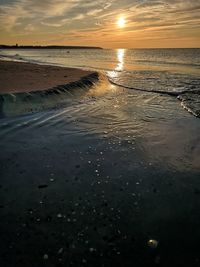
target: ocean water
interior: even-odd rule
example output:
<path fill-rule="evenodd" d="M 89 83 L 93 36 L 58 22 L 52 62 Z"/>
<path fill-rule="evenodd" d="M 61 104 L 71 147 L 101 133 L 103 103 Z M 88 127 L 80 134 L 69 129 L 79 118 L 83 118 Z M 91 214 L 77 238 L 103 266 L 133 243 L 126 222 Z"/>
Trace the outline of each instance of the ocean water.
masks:
<path fill-rule="evenodd" d="M 200 49 L 134 49 L 102 50 L 67 50 L 63 49 L 57 50 L 4 50 L 0 51 L 0 57 L 12 60 L 19 60 L 31 62 L 58 65 L 63 66 L 80 68 L 92 70 L 96 70 L 105 74 L 109 80 L 109 81 L 118 86 L 134 90 L 147 91 L 173 95 L 179 98 L 182 102 L 182 106 L 194 115 L 199 117 L 200 111 L 200 100 L 199 96 L 200 74 Z"/>
<path fill-rule="evenodd" d="M 47 49 L 43 50 L 4 50 L 0 52 L 1 57 L 7 60 L 13 60 L 80 68 L 87 70 L 94 70 L 100 72 L 99 79 L 90 86 L 85 85 L 64 91 L 60 90 L 54 93 L 48 94 L 36 93 L 6 94 L 2 95 L 0 104 L 1 116 L 0 135 L 5 138 L 24 132 L 28 135 L 28 131 L 44 126 L 48 128 L 52 135 L 56 132 L 66 134 L 80 134 L 85 137 L 90 136 L 92 141 L 97 135 L 119 139 L 119 143 L 124 140 L 133 145 L 134 152 L 134 140 L 139 138 L 141 142 L 141 151 L 145 151 L 144 155 L 148 155 L 149 161 L 162 162 L 166 157 L 169 164 L 181 169 L 199 168 L 200 164 L 199 160 L 200 150 L 199 141 L 200 121 L 199 117 L 200 103 L 200 49 L 148 49 L 88 50 L 56 50 Z"/>
<path fill-rule="evenodd" d="M 24 61 L 82 68 L 100 71 L 99 79 L 91 86 L 83 86 L 49 94 L 5 94 L 1 96 L 0 138 L 0 264 L 5 267 L 16 266 L 23 267 L 30 266 L 87 266 L 91 267 L 130 266 L 199 266 L 200 211 L 200 122 L 199 115 L 200 63 L 200 49 L 175 49 L 119 50 L 1 50 L 0 55 L 8 60 Z M 148 245 L 148 240 L 156 240 L 158 245 L 153 248 Z M 47 253 L 49 258 L 44 263 L 44 257 Z"/>

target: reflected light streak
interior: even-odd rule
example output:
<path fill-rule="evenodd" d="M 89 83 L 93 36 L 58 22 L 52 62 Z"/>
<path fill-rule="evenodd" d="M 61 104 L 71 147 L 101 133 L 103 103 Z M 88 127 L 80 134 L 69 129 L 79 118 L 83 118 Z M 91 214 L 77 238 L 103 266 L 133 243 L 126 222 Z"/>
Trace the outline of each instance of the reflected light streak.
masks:
<path fill-rule="evenodd" d="M 124 61 L 125 49 L 118 49 L 117 52 L 118 65 L 117 66 L 115 69 L 115 70 L 120 71 L 122 71 L 124 68 Z"/>

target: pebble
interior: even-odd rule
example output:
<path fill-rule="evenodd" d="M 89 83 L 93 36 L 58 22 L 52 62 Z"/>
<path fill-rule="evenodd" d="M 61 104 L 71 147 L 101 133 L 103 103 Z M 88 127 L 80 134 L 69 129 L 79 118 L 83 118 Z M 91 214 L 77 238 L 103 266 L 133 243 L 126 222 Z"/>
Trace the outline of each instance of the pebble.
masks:
<path fill-rule="evenodd" d="M 48 254 L 44 254 L 43 258 L 45 259 L 43 260 L 48 260 L 49 256 L 48 258 Z"/>
<path fill-rule="evenodd" d="M 82 259 L 83 264 L 84 263 L 86 263 L 88 262 L 84 259 Z"/>
<path fill-rule="evenodd" d="M 58 254 L 62 254 L 64 249 L 62 248 L 61 248 L 58 250 Z"/>
<path fill-rule="evenodd" d="M 156 240 L 150 239 L 148 242 L 148 246 L 153 249 L 157 248 L 158 244 L 158 241 Z"/>

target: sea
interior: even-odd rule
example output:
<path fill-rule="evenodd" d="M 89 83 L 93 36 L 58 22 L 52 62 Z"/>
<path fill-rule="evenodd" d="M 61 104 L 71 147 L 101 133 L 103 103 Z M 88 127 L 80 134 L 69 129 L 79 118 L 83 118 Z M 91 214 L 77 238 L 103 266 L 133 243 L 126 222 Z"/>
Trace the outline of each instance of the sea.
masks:
<path fill-rule="evenodd" d="M 49 93 L 35 93 L 1 94 L 0 113 L 0 231 L 1 239 L 0 246 L 2 266 L 30 266 L 60 266 L 137 266 L 199 266 L 200 214 L 200 93 L 200 49 L 90 49 L 22 50 L 0 50 L 0 59 L 77 68 L 98 71 L 99 77 L 90 84 L 78 84 L 74 87 Z"/>
<path fill-rule="evenodd" d="M 4 50 L 0 51 L 0 57 L 9 60 L 13 60 L 29 62 L 41 64 L 48 64 L 68 67 L 72 67 L 98 71 L 104 74 L 111 83 L 128 89 L 166 94 L 173 95 L 179 98 L 182 102 L 183 107 L 196 116 L 200 116 L 200 100 L 199 96 L 200 74 L 200 49 L 118 49 L 114 50 L 110 49 L 73 49 L 69 50 L 63 49 L 35 49 L 31 50 L 27 49 L 23 50 Z"/>

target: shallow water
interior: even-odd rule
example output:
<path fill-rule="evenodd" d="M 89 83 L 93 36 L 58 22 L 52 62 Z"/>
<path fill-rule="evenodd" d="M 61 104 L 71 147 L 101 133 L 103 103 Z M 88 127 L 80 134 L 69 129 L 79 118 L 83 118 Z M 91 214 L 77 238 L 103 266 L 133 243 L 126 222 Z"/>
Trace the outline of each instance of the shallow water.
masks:
<path fill-rule="evenodd" d="M 8 60 L 17 60 L 56 65 L 75 67 L 93 70 L 97 70 L 105 74 L 112 83 L 123 87 L 138 90 L 167 93 L 177 96 L 181 95 L 180 100 L 184 99 L 182 106 L 194 115 L 199 117 L 200 108 L 199 104 L 200 100 L 199 94 L 200 74 L 200 49 L 136 49 L 100 50 L 68 50 L 62 49 L 58 50 L 48 49 L 42 50 L 4 50 L 0 51 L 0 56 Z"/>
<path fill-rule="evenodd" d="M 65 92 L 45 96 L 37 95 L 24 99 L 24 95 L 8 96 L 16 98 L 5 102 L 3 107 L 4 115 L 0 120 L 0 247 L 0 262 L 3 267 L 17 266 L 21 267 L 56 266 L 134 266 L 199 266 L 199 245 L 200 232 L 199 228 L 200 190 L 199 176 L 200 172 L 200 120 L 182 108 L 176 97 L 161 93 L 132 90 L 111 84 L 103 75 L 99 81 L 90 87 L 73 89 L 69 94 Z M 138 70 L 130 72 L 136 74 L 137 86 L 146 85 L 143 75 L 154 78 L 159 85 L 161 70 L 152 73 L 152 66 L 150 71 Z M 176 83 L 185 83 L 183 75 L 195 78 L 198 85 L 198 78 L 195 73 L 199 69 L 194 67 L 192 74 L 180 72 L 176 81 L 173 70 L 164 75 L 164 83 L 170 86 L 169 78 Z M 158 241 L 157 248 L 150 248 L 147 242 L 152 239 Z M 132 86 L 130 78 L 125 81 Z M 119 76 L 123 73 L 118 71 Z"/>

